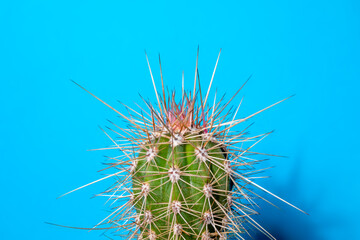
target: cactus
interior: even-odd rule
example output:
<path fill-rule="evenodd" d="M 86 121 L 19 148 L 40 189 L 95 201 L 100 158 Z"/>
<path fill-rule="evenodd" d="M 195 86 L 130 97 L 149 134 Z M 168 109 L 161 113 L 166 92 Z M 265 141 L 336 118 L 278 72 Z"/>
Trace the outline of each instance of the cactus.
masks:
<path fill-rule="evenodd" d="M 218 103 L 215 96 L 212 105 L 207 102 L 220 55 L 219 53 L 211 80 L 205 96 L 202 95 L 198 69 L 198 57 L 196 63 L 194 86 L 192 93 L 182 90 L 181 97 L 178 101 L 175 92 L 165 94 L 165 89 L 161 72 L 162 96 L 159 96 L 147 56 L 146 57 L 157 100 L 157 107 L 144 100 L 149 112 L 141 108 L 141 113 L 125 106 L 130 114 L 125 115 L 109 105 L 91 93 L 89 93 L 108 106 L 128 122 L 129 126 L 126 130 L 111 122 L 114 128 L 108 128 L 120 139 L 116 140 L 104 131 L 114 145 L 110 148 L 119 150 L 123 155 L 110 158 L 109 167 L 116 172 L 84 186 L 112 177 L 116 179 L 115 183 L 101 194 L 113 200 L 113 211 L 92 229 L 113 229 L 115 235 L 121 236 L 125 239 L 172 240 L 208 240 L 243 239 L 248 232 L 249 227 L 255 227 L 270 238 L 275 238 L 250 216 L 259 213 L 255 210 L 256 204 L 253 198 L 262 198 L 252 188 L 257 188 L 290 205 L 301 211 L 301 210 L 263 188 L 254 182 L 253 175 L 263 169 L 256 169 L 254 165 L 263 159 L 255 159 L 263 154 L 252 151 L 253 146 L 271 133 L 248 137 L 247 128 L 237 132 L 234 127 L 263 111 L 285 100 L 284 99 L 245 118 L 236 119 L 241 102 L 237 108 L 228 110 L 228 105 L 243 87 L 245 83 L 228 102 L 224 103 L 222 97 Z"/>

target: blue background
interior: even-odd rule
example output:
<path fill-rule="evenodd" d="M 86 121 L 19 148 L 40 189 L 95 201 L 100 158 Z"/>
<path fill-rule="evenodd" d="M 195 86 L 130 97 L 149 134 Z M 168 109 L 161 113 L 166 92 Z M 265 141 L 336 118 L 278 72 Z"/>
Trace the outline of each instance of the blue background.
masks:
<path fill-rule="evenodd" d="M 82 227 L 91 227 L 107 215 L 104 198 L 89 198 L 111 184 L 111 180 L 87 188 L 60 199 L 55 199 L 61 194 L 101 177 L 96 171 L 102 168 L 103 155 L 116 153 L 86 150 L 112 144 L 97 126 L 108 125 L 106 119 L 120 122 L 115 113 L 73 84 L 69 79 L 75 80 L 112 105 L 123 110 L 117 100 L 134 107 L 140 100 L 138 93 L 155 101 L 153 90 L 144 54 L 146 48 L 158 84 L 160 84 L 157 57 L 161 53 L 165 80 L 168 86 L 179 90 L 181 86 L 181 71 L 185 71 L 186 85 L 189 89 L 193 81 L 197 45 L 200 45 L 199 69 L 203 86 L 208 86 L 219 49 L 223 49 L 213 87 L 230 97 L 252 73 L 253 77 L 233 104 L 239 103 L 241 96 L 245 96 L 240 115 L 243 117 L 292 94 L 297 96 L 253 118 L 256 124 L 250 130 L 255 134 L 276 129 L 274 133 L 257 146 L 258 151 L 288 156 L 288 158 L 274 158 L 266 164 L 275 168 L 266 172 L 273 177 L 258 182 L 308 212 L 309 217 L 270 197 L 282 210 L 261 203 L 262 215 L 256 219 L 280 239 L 360 239 L 359 208 L 359 140 L 360 12 L 359 1 L 305 1 L 200 1 L 196 3 L 185 1 L 174 2 L 142 1 L 0 1 L 0 100 L 1 104 L 0 133 L 1 138 L 0 151 L 1 164 L 0 171 L 0 239 L 106 239 L 99 230 L 90 232 L 56 227 L 43 223 L 47 222 Z"/>

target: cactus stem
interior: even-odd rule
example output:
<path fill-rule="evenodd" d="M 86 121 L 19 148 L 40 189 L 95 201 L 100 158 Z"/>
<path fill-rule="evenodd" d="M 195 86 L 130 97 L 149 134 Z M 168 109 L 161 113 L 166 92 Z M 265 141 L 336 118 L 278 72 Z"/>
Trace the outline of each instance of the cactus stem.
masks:
<path fill-rule="evenodd" d="M 99 195 L 109 197 L 115 210 L 93 228 L 97 228 L 101 225 L 109 225 L 108 229 L 113 229 L 125 239 L 162 240 L 225 240 L 230 238 L 243 239 L 243 234 L 248 232 L 247 228 L 253 226 L 271 239 L 275 238 L 256 222 L 250 215 L 257 215 L 255 197 L 273 204 L 249 188 L 254 187 L 303 212 L 303 211 L 262 187 L 253 181 L 260 177 L 252 176 L 266 169 L 255 169 L 254 164 L 264 160 L 254 156 L 273 156 L 253 151 L 254 147 L 272 132 L 249 137 L 247 131 L 251 124 L 240 131 L 233 130 L 240 124 L 287 99 L 281 100 L 244 118 L 235 119 L 243 100 L 242 98 L 236 109 L 228 108 L 230 103 L 249 80 L 244 83 L 228 101 L 224 103 L 224 96 L 218 99 L 216 91 L 212 105 L 209 96 L 220 56 L 220 50 L 204 99 L 202 93 L 198 66 L 199 48 L 197 54 L 193 90 L 188 92 L 184 88 L 184 73 L 182 73 L 182 87 L 181 98 L 179 102 L 174 91 L 166 94 L 164 84 L 160 56 L 159 60 L 162 91 L 158 92 L 147 54 L 146 59 L 158 104 L 153 105 L 141 97 L 148 109 L 144 109 L 137 104 L 139 112 L 121 103 L 128 112 L 126 116 L 78 84 L 76 84 L 115 112 L 129 124 L 129 128 L 122 128 L 109 121 L 115 128 L 109 130 L 119 138 L 113 138 L 101 128 L 113 145 L 93 150 L 120 150 L 122 154 L 116 157 L 107 157 L 110 162 L 105 169 L 116 169 L 116 172 L 71 191 L 64 195 L 103 180 L 113 177 L 116 183 Z"/>

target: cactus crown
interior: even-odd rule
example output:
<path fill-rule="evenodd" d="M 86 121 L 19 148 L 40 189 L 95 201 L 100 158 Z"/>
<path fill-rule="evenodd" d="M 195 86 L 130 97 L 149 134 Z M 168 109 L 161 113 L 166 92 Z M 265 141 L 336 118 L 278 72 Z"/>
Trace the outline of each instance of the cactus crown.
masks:
<path fill-rule="evenodd" d="M 109 167 L 116 171 L 100 180 L 112 177 L 116 179 L 115 183 L 101 194 L 113 200 L 114 211 L 93 228 L 108 228 L 126 239 L 208 240 L 213 239 L 223 240 L 233 238 L 242 240 L 249 227 L 255 227 L 270 238 L 275 239 L 250 216 L 256 214 L 254 198 L 259 196 L 251 188 L 257 188 L 285 202 L 285 201 L 255 183 L 252 175 L 258 171 L 254 166 L 260 159 L 256 159 L 262 154 L 252 151 L 252 148 L 270 133 L 254 136 L 248 136 L 247 127 L 241 131 L 235 131 L 234 127 L 261 112 L 285 100 L 280 101 L 245 118 L 236 119 L 241 102 L 236 109 L 228 109 L 228 105 L 244 85 L 236 93 L 228 102 L 224 103 L 222 98 L 217 101 L 216 94 L 212 104 L 208 104 L 208 98 L 220 54 L 219 54 L 209 86 L 204 97 L 201 90 L 197 60 L 193 92 L 182 91 L 180 101 L 176 101 L 175 91 L 166 95 L 161 72 L 162 96 L 159 96 L 148 60 L 147 60 L 157 100 L 157 106 L 145 101 L 148 111 L 141 108 L 141 113 L 126 106 L 129 113 L 127 116 L 113 108 L 94 95 L 99 100 L 112 109 L 128 122 L 129 127 L 124 129 L 111 122 L 115 128 L 108 128 L 118 137 L 117 141 L 104 131 L 114 145 L 110 148 L 120 150 L 120 156 L 110 158 Z"/>

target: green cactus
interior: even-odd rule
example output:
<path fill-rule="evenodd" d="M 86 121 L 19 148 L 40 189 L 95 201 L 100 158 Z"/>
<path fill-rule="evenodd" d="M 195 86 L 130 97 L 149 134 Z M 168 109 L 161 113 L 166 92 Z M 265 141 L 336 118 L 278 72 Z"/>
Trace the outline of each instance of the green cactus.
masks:
<path fill-rule="evenodd" d="M 135 204 L 136 211 L 139 217 L 140 230 L 147 236 L 154 234 L 166 239 L 181 235 L 186 239 L 196 239 L 205 232 L 214 235 L 220 235 L 225 229 L 216 226 L 226 215 L 217 204 L 226 209 L 228 208 L 227 197 L 230 191 L 230 180 L 228 176 L 226 154 L 221 143 L 212 142 L 208 139 L 198 138 L 207 134 L 194 130 L 181 136 L 172 136 L 168 134 L 154 139 L 145 144 L 137 160 L 137 165 L 134 169 L 133 177 L 134 199 L 143 199 Z"/>
<path fill-rule="evenodd" d="M 124 239 L 173 240 L 207 240 L 243 239 L 249 227 L 255 227 L 270 238 L 275 239 L 250 216 L 258 213 L 255 209 L 254 197 L 261 198 L 251 187 L 257 188 L 300 210 L 294 206 L 263 188 L 254 182 L 253 175 L 261 170 L 254 166 L 260 159 L 255 158 L 263 154 L 252 151 L 252 148 L 270 133 L 254 136 L 248 136 L 246 129 L 237 132 L 234 127 L 263 111 L 285 100 L 280 101 L 245 118 L 236 119 L 241 102 L 236 109 L 226 110 L 229 103 L 239 92 L 240 88 L 229 102 L 223 103 L 222 98 L 217 103 L 215 94 L 213 104 L 208 104 L 208 98 L 219 58 L 220 52 L 205 98 L 202 94 L 198 70 L 196 66 L 193 92 L 182 92 L 180 101 L 176 101 L 175 92 L 166 95 L 161 72 L 162 96 L 159 96 L 149 63 L 149 68 L 157 100 L 157 107 L 145 101 L 149 112 L 143 114 L 144 108 L 140 113 L 126 106 L 129 114 L 126 116 L 91 93 L 95 97 L 113 110 L 129 123 L 129 129 L 124 129 L 111 122 L 115 128 L 109 128 L 120 139 L 116 140 L 104 131 L 114 144 L 111 148 L 119 150 L 124 154 L 113 158 L 108 168 L 114 169 L 115 172 L 95 182 L 114 176 L 117 182 L 101 194 L 113 200 L 114 211 L 93 228 L 112 229 Z"/>

